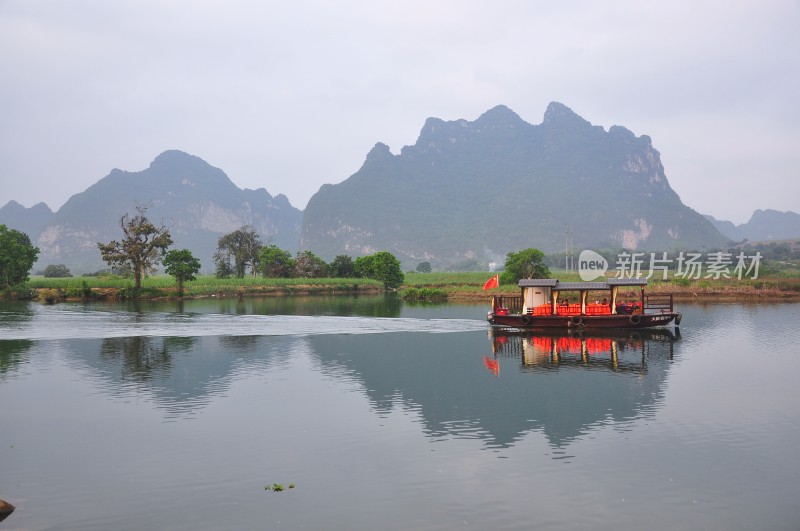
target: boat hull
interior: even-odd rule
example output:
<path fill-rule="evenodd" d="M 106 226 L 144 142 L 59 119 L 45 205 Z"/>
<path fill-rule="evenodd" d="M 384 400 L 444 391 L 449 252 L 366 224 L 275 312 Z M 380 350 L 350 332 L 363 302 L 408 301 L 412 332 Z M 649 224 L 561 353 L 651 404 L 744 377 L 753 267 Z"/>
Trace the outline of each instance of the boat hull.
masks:
<path fill-rule="evenodd" d="M 572 316 L 560 316 L 556 315 L 536 316 L 521 314 L 502 315 L 489 312 L 487 319 L 492 326 L 522 329 L 591 329 L 648 328 L 664 326 L 674 322 L 677 326 L 680 322 L 681 314 L 677 313 L 637 314 L 628 315 L 622 314 L 595 316 L 578 315 Z"/>

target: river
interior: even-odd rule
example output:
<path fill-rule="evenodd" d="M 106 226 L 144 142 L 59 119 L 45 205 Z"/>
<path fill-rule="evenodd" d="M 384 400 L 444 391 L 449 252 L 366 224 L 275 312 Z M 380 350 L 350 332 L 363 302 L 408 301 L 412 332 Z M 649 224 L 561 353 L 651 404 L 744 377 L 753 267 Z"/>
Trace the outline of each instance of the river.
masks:
<path fill-rule="evenodd" d="M 0 302 L 0 497 L 18 508 L 0 527 L 8 530 L 271 529 L 799 529 L 797 490 L 800 485 L 800 393 L 796 380 L 799 304 L 678 304 L 684 318 L 679 329 L 567 337 L 489 334 L 483 305 L 408 305 L 392 296 L 368 296 L 41 305 L 37 303 Z"/>

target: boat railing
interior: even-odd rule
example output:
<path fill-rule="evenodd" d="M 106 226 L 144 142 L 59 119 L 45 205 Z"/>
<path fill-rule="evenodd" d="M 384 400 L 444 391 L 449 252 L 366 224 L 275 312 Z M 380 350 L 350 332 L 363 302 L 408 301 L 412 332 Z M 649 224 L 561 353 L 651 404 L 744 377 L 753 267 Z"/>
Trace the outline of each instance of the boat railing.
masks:
<path fill-rule="evenodd" d="M 644 297 L 644 307 L 645 313 L 669 313 L 673 313 L 673 294 L 646 294 Z"/>
<path fill-rule="evenodd" d="M 557 315 L 572 316 L 581 315 L 581 304 L 575 304 L 561 305 L 561 304 L 557 306 L 556 316 Z"/>
<path fill-rule="evenodd" d="M 611 315 L 611 306 L 608 304 L 601 304 L 596 303 L 592 304 L 587 304 L 585 310 L 586 310 L 585 315 Z"/>
<path fill-rule="evenodd" d="M 496 295 L 494 298 L 493 308 L 498 309 L 500 308 L 508 310 L 510 314 L 521 313 L 523 305 L 523 300 L 522 296 L 514 296 Z"/>

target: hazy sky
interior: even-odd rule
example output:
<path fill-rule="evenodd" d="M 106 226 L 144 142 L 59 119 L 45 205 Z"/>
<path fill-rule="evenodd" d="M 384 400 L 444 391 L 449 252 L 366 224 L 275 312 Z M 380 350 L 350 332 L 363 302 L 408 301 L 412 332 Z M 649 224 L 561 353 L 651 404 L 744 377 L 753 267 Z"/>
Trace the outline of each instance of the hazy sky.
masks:
<path fill-rule="evenodd" d="M 0 0 L 0 206 L 13 199 L 28 207 L 42 200 L 54 209 L 116 168 L 141 171 L 163 150 L 180 148 L 222 169 L 240 188 L 265 188 L 272 194 L 284 193 L 301 210 L 323 183 L 339 183 L 358 170 L 372 146 L 380 140 L 396 152 L 415 141 L 426 117 L 473 120 L 495 105 L 505 104 L 530 123 L 539 124 L 549 101 L 560 101 L 597 126 L 623 125 L 638 135 L 648 134 L 661 154 L 669 182 L 687 205 L 703 213 L 742 224 L 757 207 L 800 212 L 800 4 L 799 0 L 723 1 L 506 1 L 266 1 L 74 0 L 68 1 Z"/>

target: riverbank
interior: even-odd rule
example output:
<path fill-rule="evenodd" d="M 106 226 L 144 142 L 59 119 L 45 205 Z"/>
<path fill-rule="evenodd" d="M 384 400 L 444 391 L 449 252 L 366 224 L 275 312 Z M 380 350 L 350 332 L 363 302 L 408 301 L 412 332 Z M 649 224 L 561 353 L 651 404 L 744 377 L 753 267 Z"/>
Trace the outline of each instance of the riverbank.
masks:
<path fill-rule="evenodd" d="M 109 300 L 142 299 L 148 300 L 215 297 L 266 297 L 359 294 L 376 294 L 384 291 L 382 283 L 367 279 L 270 279 L 255 277 L 239 279 L 218 279 L 212 276 L 201 277 L 185 285 L 184 294 L 180 295 L 171 276 L 154 276 L 145 279 L 141 290 L 135 290 L 130 279 L 115 277 L 33 278 L 19 290 L 4 292 L 4 298 L 37 300 L 48 304 L 68 300 Z M 651 280 L 646 291 L 651 294 L 672 293 L 676 301 L 800 301 L 800 276 L 781 275 L 754 279 L 696 279 Z M 483 303 L 496 294 L 519 295 L 519 287 L 511 285 L 485 291 L 481 288 L 491 273 L 481 272 L 460 272 L 456 273 L 408 273 L 399 294 L 424 292 L 437 295 L 434 300 Z M 580 281 L 577 275 L 561 274 L 552 275 L 566 281 Z M 621 295 L 636 297 L 638 292 L 632 290 Z"/>
<path fill-rule="evenodd" d="M 800 302 L 800 293 L 769 289 L 753 290 L 720 290 L 698 289 L 699 290 L 672 291 L 673 297 L 676 302 L 702 301 L 708 302 Z M 447 300 L 451 302 L 479 302 L 491 300 L 491 294 L 483 293 L 453 291 L 448 293 Z M 493 294 L 519 295 L 519 290 L 497 292 Z M 634 292 L 627 294 L 623 293 L 623 298 L 635 298 L 639 295 Z M 646 293 L 670 293 L 670 291 L 650 290 Z"/>
<path fill-rule="evenodd" d="M 800 301 L 800 275 L 778 275 L 752 279 L 691 279 L 651 280 L 645 291 L 650 294 L 672 293 L 675 301 L 761 301 L 765 302 L 780 301 Z M 519 295 L 519 289 L 516 285 L 502 286 L 484 292 L 481 287 L 491 274 L 483 273 L 463 273 L 443 274 L 435 273 L 426 278 L 426 274 L 406 274 L 406 284 L 415 288 L 425 288 L 438 290 L 446 294 L 447 300 L 454 302 L 477 302 L 488 301 L 492 295 Z M 581 282 L 579 275 L 555 272 L 552 276 L 565 281 Z M 638 289 L 620 292 L 623 297 L 638 297 Z"/>
<path fill-rule="evenodd" d="M 236 279 L 221 279 L 211 276 L 198 277 L 195 281 L 185 283 L 183 294 L 179 292 L 172 277 L 156 276 L 145 278 L 140 289 L 135 289 L 130 278 L 104 277 L 44 278 L 35 277 L 16 290 L 7 290 L 2 298 L 35 300 L 47 303 L 76 300 L 92 301 L 117 300 L 144 300 L 185 299 L 215 297 L 253 297 L 358 294 L 376 294 L 384 291 L 382 283 L 371 279 L 271 279 L 255 277 Z"/>

